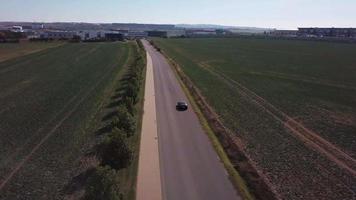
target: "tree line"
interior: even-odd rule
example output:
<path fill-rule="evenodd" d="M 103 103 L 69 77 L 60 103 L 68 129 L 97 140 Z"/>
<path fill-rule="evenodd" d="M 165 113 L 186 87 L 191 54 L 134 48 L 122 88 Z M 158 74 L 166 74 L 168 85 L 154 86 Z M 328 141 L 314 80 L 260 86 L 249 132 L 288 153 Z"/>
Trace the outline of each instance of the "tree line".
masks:
<path fill-rule="evenodd" d="M 116 112 L 109 125 L 111 132 L 106 136 L 101 145 L 99 156 L 101 164 L 97 167 L 89 179 L 86 189 L 85 199 L 101 199 L 112 200 L 123 199 L 123 195 L 120 190 L 120 184 L 116 175 L 119 170 L 129 167 L 132 163 L 134 153 L 128 142 L 129 138 L 136 134 L 138 125 L 137 118 L 142 116 L 137 116 L 139 112 L 136 109 L 136 105 L 141 101 L 139 93 L 144 81 L 143 71 L 145 68 L 146 63 L 145 58 L 145 51 L 141 41 L 137 40 L 136 43 L 139 48 L 134 48 L 135 50 L 133 61 L 129 66 L 125 79 L 125 83 L 120 83 L 125 85 L 124 90 L 120 95 L 119 104 L 116 108 Z"/>

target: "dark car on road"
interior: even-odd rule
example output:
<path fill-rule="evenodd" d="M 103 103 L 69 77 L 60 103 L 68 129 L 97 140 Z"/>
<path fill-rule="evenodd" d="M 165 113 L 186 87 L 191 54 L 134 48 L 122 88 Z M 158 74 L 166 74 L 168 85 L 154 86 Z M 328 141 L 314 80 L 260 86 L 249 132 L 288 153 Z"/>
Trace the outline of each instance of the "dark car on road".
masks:
<path fill-rule="evenodd" d="M 176 106 L 176 110 L 180 111 L 184 111 L 188 109 L 188 104 L 185 102 L 184 102 L 180 101 L 182 102 L 177 102 Z"/>

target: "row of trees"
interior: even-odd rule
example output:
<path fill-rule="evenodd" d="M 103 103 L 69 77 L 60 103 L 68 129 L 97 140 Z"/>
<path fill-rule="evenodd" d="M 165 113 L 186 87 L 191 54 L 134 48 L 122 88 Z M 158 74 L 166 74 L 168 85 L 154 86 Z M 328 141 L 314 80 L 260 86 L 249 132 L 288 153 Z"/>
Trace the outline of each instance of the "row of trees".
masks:
<path fill-rule="evenodd" d="M 118 170 L 129 167 L 133 159 L 133 152 L 128 141 L 136 132 L 137 128 L 137 114 L 136 105 L 140 102 L 139 93 L 142 86 L 144 78 L 143 76 L 143 72 L 145 65 L 144 49 L 140 41 L 136 41 L 139 48 L 135 48 L 135 56 L 133 61 L 129 68 L 125 78 L 122 80 L 120 85 L 125 85 L 124 89 L 119 98 L 119 104 L 116 108 L 116 113 L 109 124 L 111 132 L 107 135 L 102 144 L 101 153 L 100 151 L 101 165 L 96 170 L 89 180 L 86 190 L 86 199 L 100 199 L 115 200 L 124 198 L 119 189 L 119 182 L 116 174 Z"/>

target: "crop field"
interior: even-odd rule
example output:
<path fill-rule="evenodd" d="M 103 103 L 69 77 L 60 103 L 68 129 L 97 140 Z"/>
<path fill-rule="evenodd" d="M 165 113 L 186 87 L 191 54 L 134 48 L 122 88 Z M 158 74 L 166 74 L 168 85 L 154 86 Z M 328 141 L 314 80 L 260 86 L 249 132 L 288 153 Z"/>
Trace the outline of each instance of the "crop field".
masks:
<path fill-rule="evenodd" d="M 275 40 L 244 38 L 214 38 L 210 39 L 155 39 L 154 43 L 178 64 L 200 90 L 208 102 L 215 110 L 227 128 L 233 131 L 243 142 L 244 149 L 249 157 L 256 165 L 281 199 L 356 199 L 356 44 L 349 44 L 307 41 Z"/>
<path fill-rule="evenodd" d="M 0 63 L 0 181 L 0 199 L 62 199 L 65 192 L 63 188 L 72 177 L 73 170 L 78 163 L 86 145 L 96 138 L 93 130 L 87 130 L 95 127 L 91 122 L 102 105 L 104 95 L 108 95 L 108 87 L 112 87 L 113 82 L 121 72 L 128 61 L 134 44 L 129 43 L 93 43 L 63 44 L 59 46 L 22 56 L 17 56 Z M 24 51 L 22 47 L 11 46 L 14 51 Z M 44 48 L 44 43 L 35 48 L 35 44 L 31 44 L 33 49 Z M 5 49 L 11 53 L 9 48 L 0 45 L 0 50 Z"/>
<path fill-rule="evenodd" d="M 5 43 L 0 45 L 0 62 L 20 56 L 22 56 L 40 51 L 49 48 L 58 46 L 64 44 L 63 42 L 44 42 L 40 43 L 36 42 L 37 43 L 26 42 L 22 42 L 24 43 Z"/>

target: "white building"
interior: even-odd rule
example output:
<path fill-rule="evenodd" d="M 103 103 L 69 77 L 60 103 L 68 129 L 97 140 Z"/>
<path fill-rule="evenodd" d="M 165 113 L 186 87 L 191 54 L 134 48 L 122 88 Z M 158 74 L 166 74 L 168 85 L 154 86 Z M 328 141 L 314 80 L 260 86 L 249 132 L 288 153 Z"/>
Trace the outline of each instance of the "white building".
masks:
<path fill-rule="evenodd" d="M 31 27 L 32 27 L 33 30 L 37 30 L 44 29 L 44 24 L 38 23 L 33 23 Z"/>
<path fill-rule="evenodd" d="M 23 26 L 12 26 L 10 30 L 10 31 L 15 32 L 24 32 L 23 28 L 21 27 Z"/>
<path fill-rule="evenodd" d="M 115 33 L 119 33 L 119 31 L 115 31 L 95 30 L 87 30 L 83 31 L 80 31 L 75 34 L 81 38 L 81 40 L 98 40 L 105 39 L 106 35 L 106 34 Z"/>

